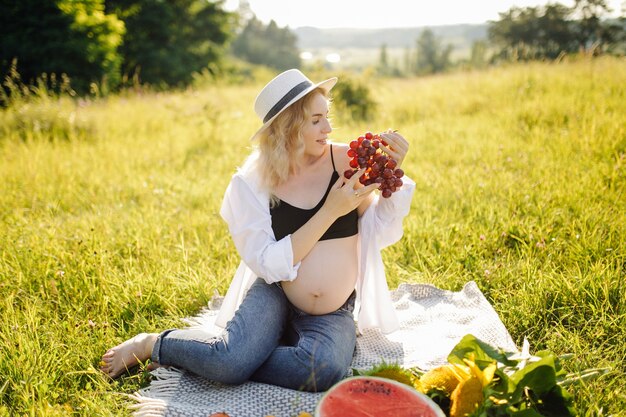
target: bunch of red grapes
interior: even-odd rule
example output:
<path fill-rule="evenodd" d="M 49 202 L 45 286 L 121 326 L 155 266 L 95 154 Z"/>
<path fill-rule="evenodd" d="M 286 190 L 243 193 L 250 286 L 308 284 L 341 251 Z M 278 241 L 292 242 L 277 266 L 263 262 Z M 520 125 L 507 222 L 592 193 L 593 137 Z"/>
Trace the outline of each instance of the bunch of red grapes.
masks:
<path fill-rule="evenodd" d="M 395 191 L 401 187 L 403 183 L 401 179 L 404 175 L 404 171 L 400 168 L 396 168 L 398 162 L 386 154 L 381 150 L 379 145 L 388 146 L 387 142 L 382 139 L 379 135 L 367 132 L 362 136 L 358 137 L 358 139 L 350 142 L 347 153 L 351 158 L 350 165 L 351 169 L 344 171 L 344 177 L 350 179 L 360 168 L 367 168 L 364 174 L 359 178 L 359 182 L 364 185 L 368 185 L 378 182 L 382 197 L 389 198 Z"/>

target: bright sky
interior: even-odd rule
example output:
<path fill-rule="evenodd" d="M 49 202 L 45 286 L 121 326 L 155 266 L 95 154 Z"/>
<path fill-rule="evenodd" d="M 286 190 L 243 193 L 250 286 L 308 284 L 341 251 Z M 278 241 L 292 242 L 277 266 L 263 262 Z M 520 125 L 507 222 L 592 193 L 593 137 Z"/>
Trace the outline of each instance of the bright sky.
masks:
<path fill-rule="evenodd" d="M 302 26 L 312 26 L 322 28 L 369 28 L 408 27 L 431 26 L 462 23 L 484 23 L 489 20 L 497 20 L 500 12 L 505 12 L 514 6 L 521 7 L 528 7 L 546 4 L 550 1 L 528 0 L 482 0 L 477 2 L 466 0 L 433 0 L 429 1 L 397 0 L 368 1 L 364 0 L 315 0 L 309 1 L 287 0 L 248 0 L 250 7 L 258 19 L 266 23 L 273 19 L 281 27 L 288 26 L 293 29 Z M 613 16 L 619 15 L 622 9 L 621 2 L 626 8 L 626 0 L 608 0 L 607 2 L 613 10 Z M 226 10 L 234 10 L 238 7 L 239 0 L 226 0 L 225 5 Z M 575 1 L 561 0 L 553 0 L 552 3 L 557 2 L 570 7 Z"/>

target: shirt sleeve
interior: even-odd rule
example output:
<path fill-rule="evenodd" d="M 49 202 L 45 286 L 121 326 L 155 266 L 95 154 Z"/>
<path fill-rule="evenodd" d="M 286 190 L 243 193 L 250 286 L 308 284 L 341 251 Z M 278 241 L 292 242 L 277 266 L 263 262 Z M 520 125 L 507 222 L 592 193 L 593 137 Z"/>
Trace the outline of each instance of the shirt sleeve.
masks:
<path fill-rule="evenodd" d="M 300 263 L 294 265 L 291 234 L 276 242 L 271 225 L 271 218 L 268 203 L 241 175 L 235 173 L 226 191 L 220 212 L 220 214 L 227 224 L 234 243 L 243 262 L 259 277 L 270 283 L 281 281 L 290 281 L 295 280 Z"/>
<path fill-rule="evenodd" d="M 378 328 L 384 333 L 389 333 L 399 328 L 399 322 L 390 296 L 381 254 L 381 249 L 399 241 L 403 234 L 403 218 L 409 213 L 415 185 L 414 181 L 404 176 L 402 188 L 394 193 L 390 198 L 377 197 L 359 220 L 360 238 L 360 276 L 357 282 L 357 306 L 358 328 L 360 333 L 369 328 Z"/>
<path fill-rule="evenodd" d="M 401 189 L 393 193 L 391 197 L 387 198 L 377 197 L 368 210 L 373 210 L 374 231 L 379 248 L 381 249 L 395 243 L 400 240 L 403 234 L 403 229 L 402 220 L 408 215 L 411 206 L 411 202 L 415 187 L 415 181 L 404 175 Z"/>

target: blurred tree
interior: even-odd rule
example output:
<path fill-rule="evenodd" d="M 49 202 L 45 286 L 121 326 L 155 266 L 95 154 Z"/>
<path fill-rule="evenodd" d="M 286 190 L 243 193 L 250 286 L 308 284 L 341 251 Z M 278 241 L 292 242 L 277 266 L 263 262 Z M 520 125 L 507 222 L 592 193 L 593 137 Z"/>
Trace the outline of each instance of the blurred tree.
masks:
<path fill-rule="evenodd" d="M 389 74 L 390 70 L 389 65 L 387 51 L 387 46 L 386 44 L 382 44 L 380 48 L 379 58 L 379 62 L 377 68 L 377 73 L 384 76 Z"/>
<path fill-rule="evenodd" d="M 343 119 L 351 121 L 361 121 L 369 119 L 376 111 L 377 103 L 372 99 L 370 89 L 364 79 L 355 78 L 349 74 L 345 73 L 340 75 L 341 82 L 336 84 L 332 91 L 332 99 L 333 107 L 338 109 L 337 114 Z"/>
<path fill-rule="evenodd" d="M 414 73 L 414 63 L 413 54 L 411 48 L 407 46 L 405 49 L 404 56 L 404 72 L 405 74 L 409 74 Z"/>
<path fill-rule="evenodd" d="M 580 49 L 598 52 L 606 50 L 619 41 L 620 37 L 624 30 L 623 24 L 618 24 L 601 19 L 610 10 L 604 0 L 576 0 L 574 7 L 570 8 L 558 3 L 550 3 L 543 7 L 513 8 L 504 13 L 500 13 L 500 20 L 490 23 L 488 31 L 490 39 L 499 50 L 495 58 L 522 60 L 548 58 L 553 59 L 564 53 L 576 52 Z"/>
<path fill-rule="evenodd" d="M 537 32 L 538 34 L 538 17 L 539 11 L 537 7 L 531 7 L 525 8 L 513 7 L 506 12 L 500 14 L 500 21 L 490 22 L 488 33 L 489 38 L 494 45 L 500 49 L 498 55 L 499 58 L 522 60 L 535 58 L 535 52 L 538 45 Z"/>
<path fill-rule="evenodd" d="M 607 22 L 602 20 L 603 16 L 612 11 L 605 0 L 575 0 L 575 4 L 573 10 L 579 19 L 576 31 L 576 37 L 580 48 L 584 50 L 592 50 L 596 53 L 602 52 L 611 44 L 620 38 L 620 34 L 624 30 L 623 25 Z"/>
<path fill-rule="evenodd" d="M 66 74 L 70 77 L 73 88 L 79 92 L 87 92 L 92 82 L 99 82 L 109 87 L 115 87 L 119 81 L 119 71 L 121 60 L 117 50 L 121 42 L 124 31 L 124 24 L 113 15 L 104 13 L 104 0 L 86 0 L 82 1 L 60 0 L 34 0 L 4 1 L 0 2 L 0 70 L 3 75 L 8 73 L 12 60 L 17 59 L 17 70 L 25 84 L 35 84 L 35 79 L 44 74 Z"/>
<path fill-rule="evenodd" d="M 482 68 L 486 66 L 487 62 L 487 43 L 484 41 L 476 41 L 472 43 L 471 53 L 469 61 L 469 65 L 474 68 Z"/>
<path fill-rule="evenodd" d="M 416 59 L 415 72 L 421 75 L 441 72 L 447 69 L 450 65 L 450 55 L 453 47 L 449 45 L 443 48 L 440 41 L 430 29 L 424 29 L 417 40 L 416 45 Z"/>
<path fill-rule="evenodd" d="M 297 42 L 297 36 L 287 27 L 281 28 L 272 20 L 266 26 L 253 15 L 245 23 L 243 28 L 233 42 L 231 48 L 233 55 L 251 63 L 263 65 L 280 70 L 284 70 L 292 68 L 299 68 L 301 64 Z"/>
<path fill-rule="evenodd" d="M 222 9 L 223 0 L 216 1 L 198 0 L 105 0 L 107 11 L 115 14 L 124 21 L 127 31 L 120 49 L 123 59 L 122 69 L 125 76 L 137 78 L 142 83 L 164 86 L 178 86 L 187 84 L 191 81 L 194 73 L 208 68 L 209 72 L 215 72 L 219 65 L 221 56 L 234 25 L 234 15 Z"/>
<path fill-rule="evenodd" d="M 536 26 L 538 31 L 536 34 L 537 38 L 536 47 L 540 56 L 553 59 L 559 56 L 563 52 L 567 52 L 575 50 L 576 46 L 572 23 L 568 18 L 572 9 L 557 3 L 545 5 L 542 13 L 537 18 Z"/>

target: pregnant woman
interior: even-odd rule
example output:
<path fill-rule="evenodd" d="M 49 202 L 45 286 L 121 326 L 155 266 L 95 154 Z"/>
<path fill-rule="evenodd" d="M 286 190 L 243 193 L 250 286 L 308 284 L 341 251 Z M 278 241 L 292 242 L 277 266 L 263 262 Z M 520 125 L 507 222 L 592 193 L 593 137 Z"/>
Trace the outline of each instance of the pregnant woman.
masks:
<path fill-rule="evenodd" d="M 196 329 L 175 329 L 156 334 L 142 333 L 107 351 L 102 357 L 101 370 L 113 379 L 141 361 L 152 360 L 151 366 L 174 366 L 222 383 L 237 384 L 250 380 L 306 391 L 323 391 L 345 376 L 351 362 L 356 342 L 355 316 L 360 330 L 379 327 L 384 333 L 395 330 L 398 324 L 389 295 L 380 250 L 402 238 L 402 219 L 409 213 L 414 182 L 405 176 L 401 187 L 389 198 L 380 198 L 374 191 L 379 184 L 364 186 L 357 181 L 364 169 L 347 179 L 341 174 L 349 168 L 348 145 L 330 143 L 329 92 L 338 78 L 315 83 L 293 68 L 280 74 L 266 85 L 255 99 L 255 111 L 264 124 L 253 136 L 256 148 L 233 177 L 225 193 L 221 210 L 241 260 L 215 323 L 224 329 L 218 336 Z M 380 135 L 388 145 L 380 147 L 401 166 L 409 148 L 408 142 L 398 133 L 390 130 Z"/>

